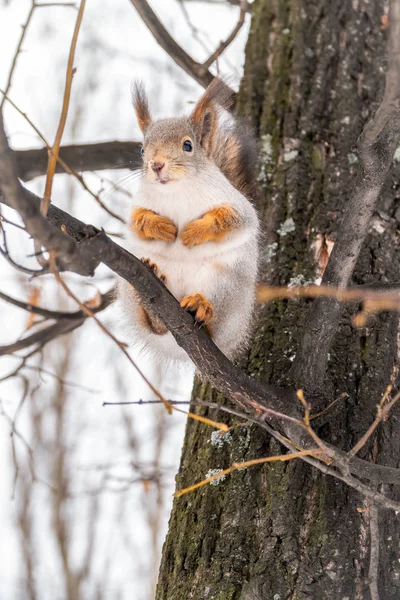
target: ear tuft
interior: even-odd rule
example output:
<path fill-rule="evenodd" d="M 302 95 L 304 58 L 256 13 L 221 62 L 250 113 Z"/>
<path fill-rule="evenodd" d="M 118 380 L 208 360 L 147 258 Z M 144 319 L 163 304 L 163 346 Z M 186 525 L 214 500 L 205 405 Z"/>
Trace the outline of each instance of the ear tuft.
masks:
<path fill-rule="evenodd" d="M 208 154 L 211 152 L 214 136 L 217 128 L 218 118 L 218 106 L 228 110 L 232 106 L 233 100 L 233 94 L 229 87 L 220 79 L 215 78 L 208 87 L 203 95 L 197 103 L 190 117 L 193 126 L 200 140 L 201 144 Z"/>
<path fill-rule="evenodd" d="M 133 103 L 136 114 L 138 121 L 139 126 L 143 134 L 144 134 L 151 122 L 151 117 L 149 109 L 147 94 L 146 94 L 144 86 L 141 82 L 136 81 L 133 86 Z"/>

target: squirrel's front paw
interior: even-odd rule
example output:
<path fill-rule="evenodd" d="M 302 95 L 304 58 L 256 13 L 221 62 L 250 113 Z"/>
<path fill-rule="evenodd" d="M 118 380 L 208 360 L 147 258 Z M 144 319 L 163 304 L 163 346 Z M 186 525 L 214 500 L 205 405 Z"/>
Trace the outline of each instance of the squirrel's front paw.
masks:
<path fill-rule="evenodd" d="M 180 238 L 185 246 L 190 247 L 204 243 L 210 239 L 208 227 L 202 222 L 202 219 L 198 219 L 200 220 L 193 221 L 187 224 L 181 233 Z"/>
<path fill-rule="evenodd" d="M 189 295 L 184 297 L 181 302 L 181 306 L 186 310 L 190 312 L 194 315 L 197 322 L 203 325 L 207 325 L 213 320 L 214 316 L 214 308 L 212 304 L 200 293 L 195 293 L 197 294 Z"/>
<path fill-rule="evenodd" d="M 174 241 L 177 236 L 177 229 L 173 222 L 167 217 L 162 216 L 149 209 L 139 208 L 133 211 L 131 218 L 131 226 L 133 230 L 141 239 L 150 240 Z"/>
<path fill-rule="evenodd" d="M 236 210 L 230 205 L 227 204 L 216 207 L 208 212 L 201 218 L 188 223 L 184 228 L 180 235 L 181 240 L 185 246 L 190 247 L 211 241 L 218 242 L 222 240 L 226 235 L 240 226 L 241 220 Z"/>

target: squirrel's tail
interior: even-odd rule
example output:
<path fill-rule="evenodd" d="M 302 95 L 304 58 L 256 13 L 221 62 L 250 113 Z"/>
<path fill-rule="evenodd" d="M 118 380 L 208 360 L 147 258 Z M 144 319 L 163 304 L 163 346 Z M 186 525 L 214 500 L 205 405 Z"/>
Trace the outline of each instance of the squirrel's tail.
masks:
<path fill-rule="evenodd" d="M 231 122 L 221 123 L 216 132 L 213 150 L 213 160 L 234 187 L 249 199 L 255 199 L 257 191 L 257 176 L 256 172 L 258 159 L 258 145 L 253 132 L 246 124 L 232 117 Z"/>
<path fill-rule="evenodd" d="M 258 146 L 254 134 L 248 126 L 232 115 L 221 115 L 220 108 L 230 111 L 233 104 L 233 93 L 223 80 L 215 78 L 208 87 L 196 105 L 190 118 L 198 134 L 201 143 L 208 155 L 220 169 L 235 188 L 248 198 L 254 198 L 257 189 L 256 182 L 256 174 L 258 155 Z"/>

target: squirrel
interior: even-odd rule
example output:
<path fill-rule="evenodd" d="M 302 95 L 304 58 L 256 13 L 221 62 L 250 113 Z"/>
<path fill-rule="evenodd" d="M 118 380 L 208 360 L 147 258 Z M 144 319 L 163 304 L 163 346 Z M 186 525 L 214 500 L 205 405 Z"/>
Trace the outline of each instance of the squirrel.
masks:
<path fill-rule="evenodd" d="M 255 297 L 258 256 L 259 221 L 250 200 L 255 191 L 257 156 L 257 146 L 253 133 L 235 118 L 221 120 L 222 110 L 230 107 L 232 93 L 223 81 L 214 79 L 188 117 L 168 118 L 153 121 L 144 87 L 139 83 L 134 85 L 133 102 L 139 125 L 144 137 L 142 149 L 143 164 L 138 191 L 129 210 L 127 229 L 127 248 L 156 273 L 185 310 L 192 312 L 198 324 L 204 326 L 220 350 L 230 359 L 236 358 L 248 339 Z M 168 360 L 184 362 L 189 359 L 162 322 L 141 302 L 140 297 L 126 281 L 119 283 L 119 294 L 125 319 L 134 339 L 144 348 Z"/>

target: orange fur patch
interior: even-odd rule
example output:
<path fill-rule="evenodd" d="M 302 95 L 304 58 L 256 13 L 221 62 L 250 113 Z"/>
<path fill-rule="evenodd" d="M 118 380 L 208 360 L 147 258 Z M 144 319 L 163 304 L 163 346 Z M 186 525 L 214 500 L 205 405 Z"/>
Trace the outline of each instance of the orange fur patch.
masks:
<path fill-rule="evenodd" d="M 181 304 L 182 307 L 190 312 L 194 313 L 196 320 L 201 323 L 207 325 L 213 320 L 214 316 L 214 309 L 212 304 L 200 293 L 195 294 L 186 296 L 182 299 Z"/>
<path fill-rule="evenodd" d="M 141 239 L 152 240 L 175 241 L 177 234 L 177 229 L 173 222 L 169 218 L 159 215 L 152 210 L 141 208 L 137 208 L 132 212 L 131 219 L 131 228 Z"/>
<path fill-rule="evenodd" d="M 157 318 L 151 310 L 140 304 L 139 309 L 139 318 L 141 323 L 144 328 L 148 330 L 157 335 L 162 335 L 167 334 L 168 330 L 164 324 Z"/>
<path fill-rule="evenodd" d="M 236 210 L 231 205 L 222 205 L 207 212 L 203 217 L 188 224 L 181 233 L 180 237 L 184 245 L 190 247 L 211 241 L 220 241 L 231 231 L 240 227 L 240 218 Z"/>

